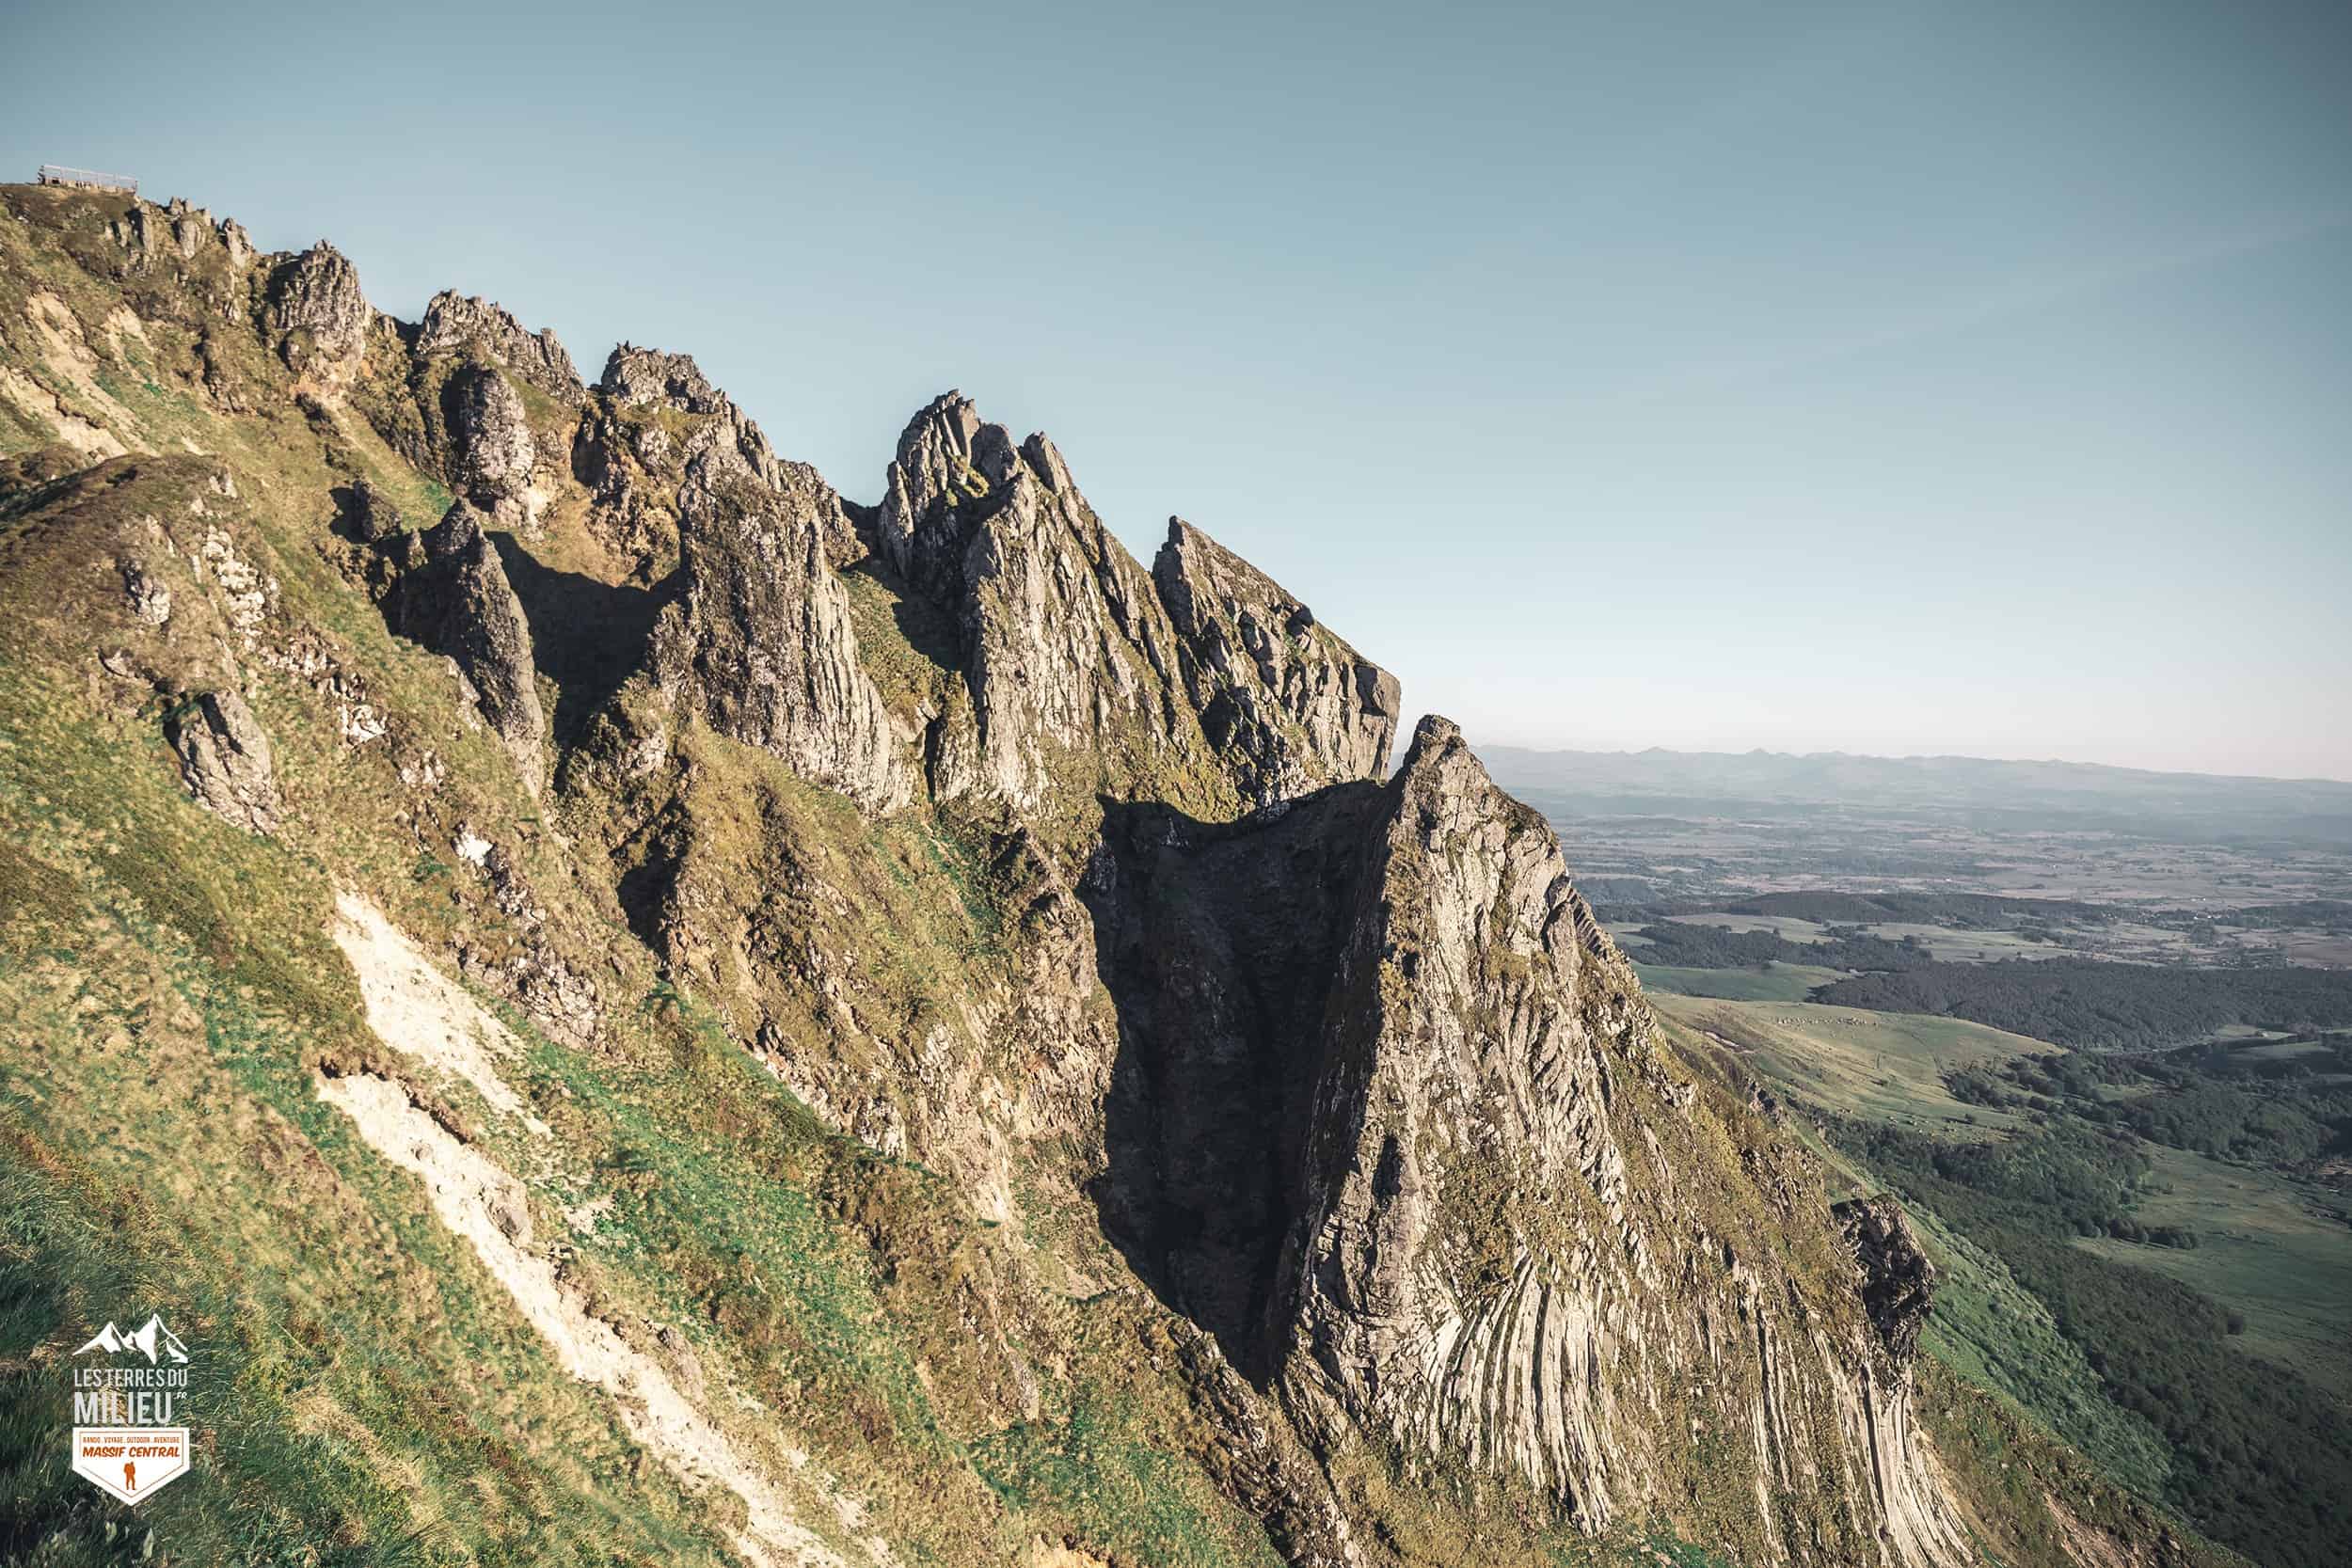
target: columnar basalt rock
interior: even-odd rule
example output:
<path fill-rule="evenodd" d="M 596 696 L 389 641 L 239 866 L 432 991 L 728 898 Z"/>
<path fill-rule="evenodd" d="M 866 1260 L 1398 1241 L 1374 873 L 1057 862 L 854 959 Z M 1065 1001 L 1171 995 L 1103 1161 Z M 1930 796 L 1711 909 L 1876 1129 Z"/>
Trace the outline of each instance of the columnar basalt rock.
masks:
<path fill-rule="evenodd" d="M 1917 1563 L 1966 1561 L 1966 1548 L 1907 1431 L 1885 1426 L 1905 1397 L 1857 1366 L 1858 1302 L 1832 1295 L 1808 1305 L 1774 1280 L 1772 1207 L 1744 1169 L 1724 1167 L 1694 1133 L 1698 1092 L 1670 1066 L 1631 971 L 1568 881 L 1557 842 L 1539 816 L 1498 791 L 1450 722 L 1428 719 L 1394 784 L 1331 1007 L 1278 1303 L 1290 1349 L 1282 1386 L 1306 1421 L 1328 1433 L 1336 1417 L 1356 1431 L 1529 1478 L 1598 1526 L 1659 1499 L 1659 1480 L 1694 1430 L 1753 1434 L 1740 1456 L 1762 1494 L 1833 1474 L 1879 1519 L 1841 1547 L 1782 1541 L 1789 1556 Z M 1859 1406 L 1861 1431 L 1848 1429 L 1838 1413 Z"/>
<path fill-rule="evenodd" d="M 1153 580 L 1183 641 L 1183 675 L 1207 737 L 1232 768 L 1245 797 L 1258 805 L 1295 796 L 1327 783 L 1381 776 L 1387 767 L 1401 706 L 1399 683 L 1322 626 L 1304 604 L 1257 569 L 1179 518 L 1169 518 L 1168 538 L 1153 562 Z"/>
<path fill-rule="evenodd" d="M 1629 966 L 1568 881 L 1558 843 L 1539 816 L 1496 790 L 1454 725 L 1429 719 L 1394 781 L 1335 787 L 1230 825 L 1192 824 L 1152 807 L 1115 816 L 1088 891 L 1123 1035 L 1106 1131 L 1105 1222 L 1167 1301 L 1212 1333 L 1236 1367 L 1263 1381 L 1327 1462 L 1367 1445 L 1421 1465 L 1519 1478 L 1597 1529 L 1677 1497 L 1693 1431 L 1724 1435 L 1717 1463 L 1752 1477 L 1758 1495 L 1826 1484 L 1852 1499 L 1843 1534 L 1768 1541 L 1770 1556 L 1794 1560 L 1926 1565 L 1967 1560 L 1957 1527 L 1908 1425 L 1908 1382 L 1878 1357 L 1863 1293 L 1836 1281 L 1808 1292 L 1780 1260 L 1789 1226 L 1831 1226 L 1826 1207 L 1795 1214 L 1782 1190 L 1720 1153 L 1739 1111 L 1677 1075 Z"/>

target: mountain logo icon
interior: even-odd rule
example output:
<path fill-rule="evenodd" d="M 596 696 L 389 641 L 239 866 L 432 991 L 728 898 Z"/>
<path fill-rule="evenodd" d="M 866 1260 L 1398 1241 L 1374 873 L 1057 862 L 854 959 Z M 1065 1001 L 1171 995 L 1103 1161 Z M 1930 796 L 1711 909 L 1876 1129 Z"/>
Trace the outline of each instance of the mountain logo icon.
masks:
<path fill-rule="evenodd" d="M 92 1338 L 74 1351 L 75 1356 L 96 1350 L 111 1355 L 133 1350 L 142 1353 L 151 1365 L 167 1359 L 175 1364 L 186 1364 L 189 1359 L 183 1343 L 169 1329 L 158 1314 L 151 1314 L 146 1323 L 131 1334 L 120 1331 L 111 1320 Z"/>

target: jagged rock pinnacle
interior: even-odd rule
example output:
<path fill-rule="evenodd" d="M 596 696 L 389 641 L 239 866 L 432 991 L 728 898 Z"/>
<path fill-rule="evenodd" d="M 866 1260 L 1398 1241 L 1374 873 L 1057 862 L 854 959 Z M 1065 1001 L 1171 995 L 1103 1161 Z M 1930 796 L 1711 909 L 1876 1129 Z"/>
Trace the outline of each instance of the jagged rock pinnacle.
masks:
<path fill-rule="evenodd" d="M 417 332 L 415 351 L 421 357 L 469 354 L 564 402 L 579 403 L 586 394 L 570 356 L 550 329 L 529 333 L 515 316 L 493 302 L 443 290 L 429 301 Z"/>
<path fill-rule="evenodd" d="M 689 413 L 708 414 L 720 412 L 727 402 L 701 372 L 691 356 L 641 348 L 625 342 L 612 350 L 598 385 L 600 389 L 627 407 L 666 402 Z"/>
<path fill-rule="evenodd" d="M 263 313 L 264 324 L 286 364 L 297 374 L 335 388 L 346 386 L 357 373 L 365 353 L 367 330 L 373 319 L 354 265 L 325 240 L 278 265 L 270 278 Z"/>
<path fill-rule="evenodd" d="M 1184 521 L 1170 517 L 1168 539 L 1153 562 L 1153 580 L 1184 645 L 1183 675 L 1209 740 L 1227 759 L 1246 798 L 1260 805 L 1341 780 L 1380 777 L 1387 764 L 1401 705 L 1398 682 L 1316 622 L 1306 606 L 1263 574 Z"/>

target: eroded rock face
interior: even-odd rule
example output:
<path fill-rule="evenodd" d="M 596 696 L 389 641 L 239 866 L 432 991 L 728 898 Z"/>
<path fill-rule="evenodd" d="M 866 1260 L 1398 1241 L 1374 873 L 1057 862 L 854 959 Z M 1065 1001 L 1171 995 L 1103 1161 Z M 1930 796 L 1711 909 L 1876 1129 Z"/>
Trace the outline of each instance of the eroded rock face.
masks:
<path fill-rule="evenodd" d="M 1899 1204 L 1890 1196 L 1881 1196 L 1842 1201 L 1832 1210 L 1863 1276 L 1863 1298 L 1872 1325 L 1896 1364 L 1906 1367 L 1914 1361 L 1919 1336 L 1930 1314 L 1936 1272 L 1909 1226 Z"/>
<path fill-rule="evenodd" d="M 180 757 L 183 781 L 200 805 L 236 825 L 262 835 L 274 832 L 278 825 L 280 810 L 268 738 L 241 695 L 233 688 L 199 692 L 171 708 L 165 719 L 167 736 Z"/>
<path fill-rule="evenodd" d="M 841 498 L 806 465 L 779 460 L 761 430 L 686 356 L 622 344 L 610 357 L 575 451 L 575 467 L 593 488 L 590 525 L 617 546 L 654 558 L 676 550 L 675 600 L 661 613 L 649 658 L 658 684 L 672 701 L 693 706 L 720 733 L 771 752 L 810 781 L 843 793 L 869 813 L 896 809 L 913 798 L 914 775 L 875 684 L 860 662 L 848 594 L 834 568 L 865 553 Z"/>
<path fill-rule="evenodd" d="M 550 329 L 529 333 L 514 315 L 491 302 L 445 291 L 430 299 L 419 326 L 414 351 L 421 358 L 446 356 L 472 358 L 497 367 L 561 401 L 577 404 L 585 398 L 585 389 L 570 357 Z"/>
<path fill-rule="evenodd" d="M 849 796 L 868 811 L 886 811 L 908 802 L 913 779 L 898 752 L 881 696 L 859 663 L 846 589 L 828 567 L 822 521 L 839 503 L 804 470 L 787 470 L 772 490 L 741 474 L 697 475 L 680 494 L 681 594 L 655 631 L 654 666 L 663 689 L 699 706 L 715 730 L 780 755 L 803 777 Z"/>
<path fill-rule="evenodd" d="M 537 451 L 521 397 L 500 372 L 486 367 L 471 366 L 456 373 L 451 388 L 453 434 L 456 446 L 455 478 L 472 502 L 510 528 L 535 524 L 537 510 L 530 490 Z"/>
<path fill-rule="evenodd" d="M 1081 891 L 1093 916 L 1103 978 L 1117 1006 L 1122 1041 L 1104 1119 L 1108 1169 L 1100 1193 L 1105 1227 L 1168 1301 L 1214 1336 L 1226 1359 L 1259 1384 L 1279 1364 L 1268 1316 L 1310 1117 L 1315 1053 L 1333 973 L 1354 922 L 1380 793 L 1362 784 L 1331 790 L 1268 818 L 1209 824 L 1149 802 L 1112 809 Z"/>
<path fill-rule="evenodd" d="M 576 440 L 573 467 L 594 495 L 591 524 L 623 550 L 655 554 L 675 542 L 683 486 L 691 476 L 713 486 L 743 479 L 781 494 L 789 491 L 811 508 L 829 565 L 838 569 L 866 553 L 843 500 L 810 466 L 779 458 L 758 425 L 702 373 L 691 356 L 622 344 L 609 356 L 593 406 Z"/>
<path fill-rule="evenodd" d="M 877 524 L 881 552 L 912 586 L 936 599 L 954 598 L 963 587 L 962 556 L 983 514 L 972 505 L 1012 477 L 1001 427 L 984 427 L 971 400 L 950 390 L 918 412 L 901 433 Z M 975 443 L 986 428 L 996 432 L 988 441 L 993 481 L 975 463 Z"/>
<path fill-rule="evenodd" d="M 959 622 L 976 733 L 932 736 L 931 787 L 943 797 L 977 790 L 1034 809 L 1055 786 L 1100 787 L 1115 797 L 1166 799 L 1209 816 L 1290 799 L 1329 783 L 1380 775 L 1399 709 L 1397 683 L 1324 628 L 1272 580 L 1181 523 L 1150 577 L 1111 536 L 1078 488 L 1061 453 L 1041 433 L 1016 444 L 1003 427 L 983 421 L 969 399 L 950 391 L 919 411 L 902 433 L 873 526 L 877 551 L 913 591 L 947 610 Z M 1072 768 L 1076 752 L 1104 765 Z"/>
<path fill-rule="evenodd" d="M 998 796 L 1023 809 L 1038 808 L 1056 788 L 1140 796 L 1139 779 L 1154 777 L 1153 790 L 1200 811 L 1229 816 L 1234 794 L 1209 754 L 1196 717 L 1177 687 L 1176 638 L 1148 578 L 1093 514 L 1053 445 L 1041 435 L 1016 446 L 1004 427 L 981 422 L 970 401 L 951 391 L 919 412 L 903 432 L 875 523 L 879 552 L 911 588 L 952 615 L 958 626 L 971 713 L 946 716 L 929 743 L 931 787 L 942 798 L 975 792 Z"/>
<path fill-rule="evenodd" d="M 528 622 L 494 545 L 484 531 L 485 516 L 469 503 L 459 500 L 437 525 L 413 541 L 402 534 L 384 542 L 404 551 L 384 604 L 391 628 L 453 659 L 469 686 L 484 720 L 504 743 L 527 786 L 535 794 L 544 777 L 547 723 L 536 688 L 536 666 Z"/>
<path fill-rule="evenodd" d="M 262 310 L 264 331 L 290 369 L 300 376 L 331 388 L 346 387 L 361 366 L 373 313 L 363 295 L 356 267 L 328 243 L 324 241 L 281 263 L 272 272 Z"/>
<path fill-rule="evenodd" d="M 1387 768 L 1401 705 L 1398 682 L 1318 623 L 1304 604 L 1257 569 L 1179 518 L 1170 518 L 1168 537 L 1153 562 L 1153 581 L 1183 642 L 1182 672 L 1206 736 L 1232 768 L 1244 798 L 1258 805 L 1294 797 L 1330 782 L 1380 777 Z"/>

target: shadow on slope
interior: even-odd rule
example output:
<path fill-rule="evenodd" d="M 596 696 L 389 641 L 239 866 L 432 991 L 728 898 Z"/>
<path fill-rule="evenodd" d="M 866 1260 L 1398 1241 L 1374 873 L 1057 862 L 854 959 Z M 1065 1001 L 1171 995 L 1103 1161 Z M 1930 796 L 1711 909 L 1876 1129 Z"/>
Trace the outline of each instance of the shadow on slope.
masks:
<path fill-rule="evenodd" d="M 1269 1325 L 1285 1307 L 1275 1296 L 1280 1251 L 1295 1212 L 1327 1016 L 1376 839 L 1382 786 L 1352 782 L 1234 823 L 1204 823 L 1161 804 L 1104 801 L 1104 850 L 1081 892 L 1095 923 L 1098 973 L 1115 1006 L 1120 1037 L 1106 1112 L 1106 1169 L 1093 1190 L 1104 1231 L 1165 1304 L 1213 1335 L 1229 1362 L 1262 1388 L 1273 1375 L 1275 1355 Z"/>
<path fill-rule="evenodd" d="M 559 694 L 549 720 L 554 742 L 565 750 L 576 742 L 591 720 L 643 663 L 659 613 L 680 592 L 680 573 L 675 572 L 651 588 L 606 583 L 585 574 L 562 570 L 542 563 L 510 532 L 490 535 L 529 626 L 538 671 L 557 685 Z"/>

